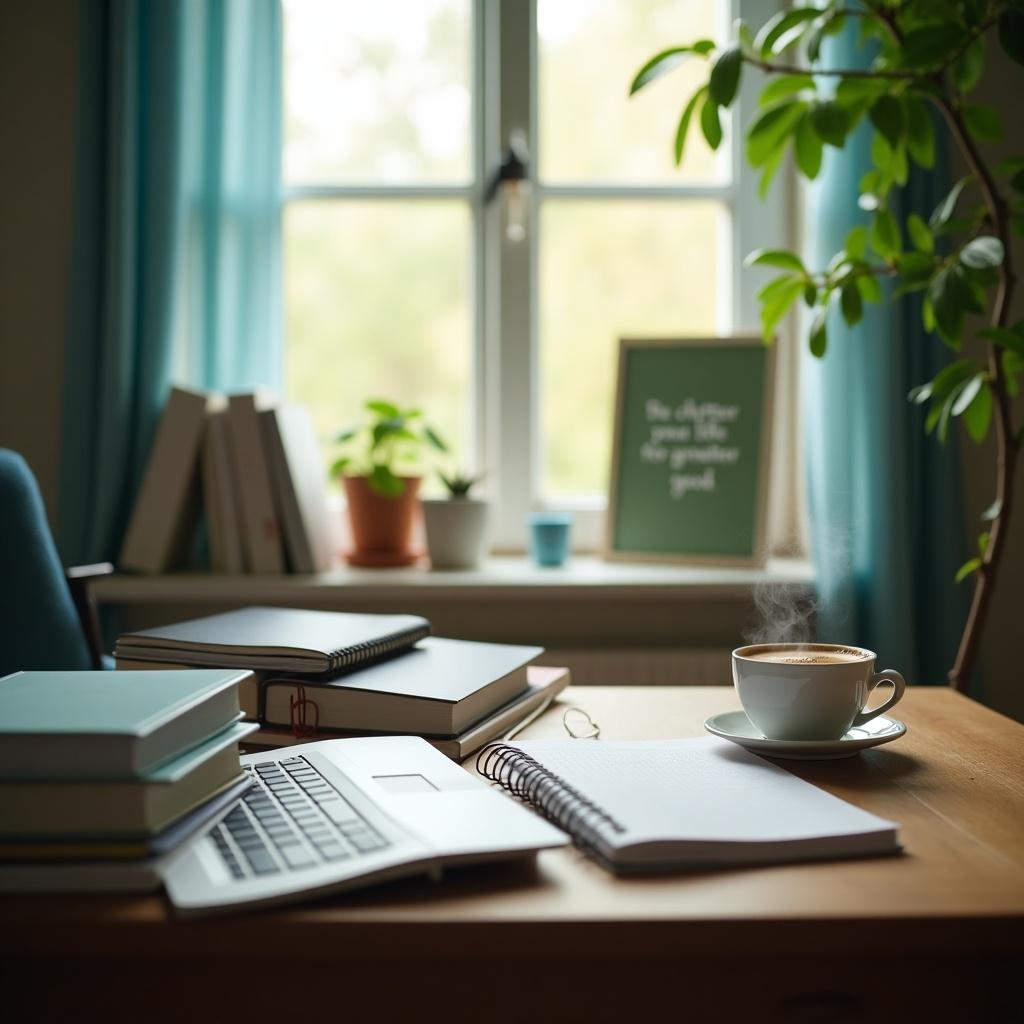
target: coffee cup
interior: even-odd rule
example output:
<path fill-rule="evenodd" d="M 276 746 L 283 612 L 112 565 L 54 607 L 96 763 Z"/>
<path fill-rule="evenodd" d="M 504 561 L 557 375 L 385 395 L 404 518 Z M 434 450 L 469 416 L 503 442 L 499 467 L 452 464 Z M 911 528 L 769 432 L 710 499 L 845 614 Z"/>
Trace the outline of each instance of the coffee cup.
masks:
<path fill-rule="evenodd" d="M 790 644 L 755 644 L 738 648 L 732 654 L 734 683 L 742 706 L 751 722 L 766 738 L 781 740 L 839 740 L 852 728 L 860 726 L 892 708 L 904 695 L 905 682 L 901 674 L 891 669 L 875 672 L 874 667 L 876 654 L 864 648 L 826 644 Z M 880 683 L 890 683 L 893 691 L 887 700 L 872 709 L 865 708 L 871 693 Z"/>

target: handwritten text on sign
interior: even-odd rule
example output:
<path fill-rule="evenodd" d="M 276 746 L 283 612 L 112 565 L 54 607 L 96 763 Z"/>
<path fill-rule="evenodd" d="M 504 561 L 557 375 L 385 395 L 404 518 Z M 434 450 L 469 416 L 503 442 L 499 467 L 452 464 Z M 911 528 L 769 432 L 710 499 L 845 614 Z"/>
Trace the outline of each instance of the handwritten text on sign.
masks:
<path fill-rule="evenodd" d="M 693 492 L 713 492 L 716 488 L 716 473 L 719 468 L 734 465 L 740 457 L 740 448 L 730 444 L 730 432 L 741 415 L 740 407 L 686 398 L 673 408 L 654 397 L 645 402 L 646 421 L 649 433 L 640 450 L 641 462 L 664 465 L 668 468 L 667 484 L 671 498 L 678 500 Z"/>

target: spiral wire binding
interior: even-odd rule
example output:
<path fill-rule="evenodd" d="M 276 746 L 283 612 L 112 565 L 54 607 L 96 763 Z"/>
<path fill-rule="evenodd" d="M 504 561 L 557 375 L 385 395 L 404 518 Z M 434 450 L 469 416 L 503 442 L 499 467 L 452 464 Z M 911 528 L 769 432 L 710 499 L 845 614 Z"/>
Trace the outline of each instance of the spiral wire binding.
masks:
<path fill-rule="evenodd" d="M 603 828 L 607 827 L 619 835 L 626 829 L 609 814 L 531 756 L 518 748 L 504 743 L 485 746 L 476 757 L 476 768 L 480 774 L 536 808 L 540 813 L 569 834 L 577 846 L 585 852 L 601 856 L 598 846 Z"/>
<path fill-rule="evenodd" d="M 415 643 L 431 634 L 430 625 L 423 625 L 411 630 L 403 630 L 373 641 L 369 641 L 333 651 L 328 654 L 330 672 L 345 668 L 363 664 Z"/>

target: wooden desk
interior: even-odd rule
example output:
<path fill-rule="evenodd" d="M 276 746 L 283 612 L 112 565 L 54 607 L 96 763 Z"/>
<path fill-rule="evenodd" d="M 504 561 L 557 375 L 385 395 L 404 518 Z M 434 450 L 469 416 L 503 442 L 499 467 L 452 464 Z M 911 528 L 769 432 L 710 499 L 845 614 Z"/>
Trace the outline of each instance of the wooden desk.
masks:
<path fill-rule="evenodd" d="M 1016 977 L 1024 963 L 1024 728 L 948 690 L 910 690 L 898 711 L 910 728 L 904 739 L 841 762 L 779 762 L 838 796 L 899 822 L 906 853 L 896 858 L 695 872 L 670 878 L 616 880 L 572 850 L 543 853 L 536 867 L 472 868 L 450 874 L 442 885 L 410 881 L 286 911 L 193 921 L 172 921 L 158 898 L 10 897 L 0 900 L 0 954 L 8 1004 L 13 993 L 20 1020 L 37 1020 L 101 1004 L 106 1019 L 181 1019 L 251 1014 L 332 1012 L 334 1020 L 541 1019 L 621 1021 L 672 1008 L 692 1020 L 825 1021 L 1007 1021 L 1024 1019 L 1024 1002 Z M 606 739 L 700 736 L 705 716 L 737 705 L 731 688 L 572 688 L 564 698 L 590 711 Z M 560 710 L 554 710 L 529 729 L 531 737 L 561 734 Z"/>

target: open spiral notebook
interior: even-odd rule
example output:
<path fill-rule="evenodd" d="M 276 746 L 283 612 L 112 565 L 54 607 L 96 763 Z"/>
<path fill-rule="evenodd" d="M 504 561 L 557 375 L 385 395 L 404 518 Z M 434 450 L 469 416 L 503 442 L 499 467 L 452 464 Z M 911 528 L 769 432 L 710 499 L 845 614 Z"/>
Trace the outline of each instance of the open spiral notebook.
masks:
<path fill-rule="evenodd" d="M 854 806 L 731 743 L 710 736 L 691 739 L 627 742 L 540 740 L 487 746 L 477 757 L 477 771 L 529 803 L 574 838 L 575 843 L 616 873 L 633 874 L 700 866 L 763 863 L 898 853 L 897 825 Z"/>

